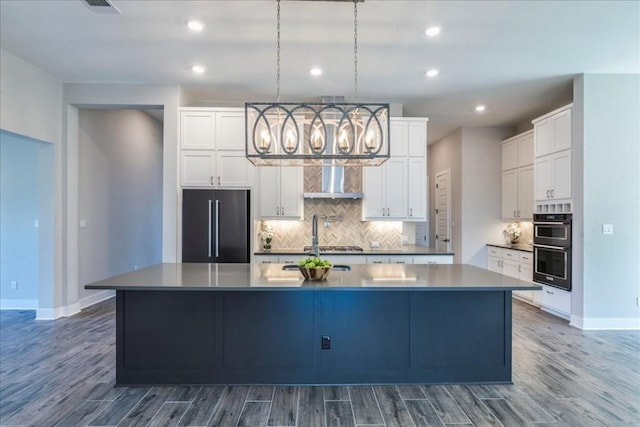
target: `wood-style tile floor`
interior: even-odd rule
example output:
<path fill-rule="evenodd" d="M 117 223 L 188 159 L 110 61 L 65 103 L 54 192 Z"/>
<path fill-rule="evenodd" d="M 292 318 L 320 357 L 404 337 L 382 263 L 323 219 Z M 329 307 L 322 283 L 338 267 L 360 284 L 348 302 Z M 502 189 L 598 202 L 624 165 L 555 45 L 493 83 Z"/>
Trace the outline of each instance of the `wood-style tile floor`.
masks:
<path fill-rule="evenodd" d="M 239 386 L 217 387 L 115 387 L 115 303 L 110 300 L 90 308 L 75 316 L 53 322 L 36 322 L 32 311 L 5 311 L 0 313 L 0 424 L 4 426 L 168 426 L 173 425 L 206 426 L 455 426 L 640 426 L 640 336 L 639 332 L 584 332 L 569 326 L 566 322 L 519 302 L 514 302 L 513 355 L 513 385 L 458 385 L 301 387 Z"/>

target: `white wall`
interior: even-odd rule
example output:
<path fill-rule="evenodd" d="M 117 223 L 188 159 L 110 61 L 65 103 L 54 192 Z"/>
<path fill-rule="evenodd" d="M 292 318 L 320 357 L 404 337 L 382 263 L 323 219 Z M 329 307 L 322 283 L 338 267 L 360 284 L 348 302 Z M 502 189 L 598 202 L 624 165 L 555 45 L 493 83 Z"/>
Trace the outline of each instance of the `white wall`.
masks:
<path fill-rule="evenodd" d="M 0 128 L 18 134 L 43 141 L 55 143 L 60 142 L 61 118 L 62 83 L 43 71 L 5 50 L 0 49 L 0 112 Z"/>
<path fill-rule="evenodd" d="M 460 262 L 486 268 L 486 243 L 501 242 L 500 237 L 504 226 L 501 220 L 501 141 L 515 134 L 515 129 L 511 127 L 462 127 L 461 173 L 461 247 Z"/>
<path fill-rule="evenodd" d="M 96 292 L 83 289 L 84 284 L 157 263 L 162 262 L 162 125 L 153 118 L 139 110 L 79 110 L 79 176 L 78 209 L 80 219 L 86 221 L 86 228 L 79 229 L 78 242 L 79 287 L 78 294 L 81 301 Z"/>
<path fill-rule="evenodd" d="M 461 156 L 462 130 L 459 129 L 440 140 L 428 146 L 429 203 L 430 209 L 429 216 L 431 246 L 435 246 L 435 207 L 435 192 L 436 174 L 444 171 L 449 168 L 451 172 L 450 193 L 451 219 L 452 223 L 451 230 L 451 249 L 454 254 L 454 262 L 459 264 L 461 257 L 461 253 L 462 239 L 460 231 L 461 217 Z"/>
<path fill-rule="evenodd" d="M 5 131 L 0 131 L 0 309 L 37 309 L 40 291 L 39 286 L 40 282 L 52 284 L 53 249 L 51 244 L 53 239 L 53 145 Z M 17 289 L 11 289 L 11 281 L 17 281 Z"/>
<path fill-rule="evenodd" d="M 631 327 L 640 328 L 640 309 L 635 301 L 640 295 L 640 124 L 640 75 L 607 75 L 585 74 L 577 84 L 582 84 L 580 104 L 573 107 L 582 109 L 583 179 L 584 223 L 582 227 L 583 239 L 583 265 L 578 267 L 583 269 L 583 326 L 587 328 L 612 327 Z M 613 224 L 614 235 L 602 235 L 602 224 Z"/>

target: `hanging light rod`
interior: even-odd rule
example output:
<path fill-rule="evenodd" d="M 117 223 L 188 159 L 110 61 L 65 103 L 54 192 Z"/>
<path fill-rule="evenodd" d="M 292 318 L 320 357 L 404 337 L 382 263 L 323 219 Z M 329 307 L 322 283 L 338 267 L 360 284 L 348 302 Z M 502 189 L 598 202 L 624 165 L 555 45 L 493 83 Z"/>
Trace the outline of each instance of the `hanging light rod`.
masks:
<path fill-rule="evenodd" d="M 277 0 L 276 102 L 245 102 L 246 144 L 246 158 L 257 166 L 291 166 L 312 165 L 377 166 L 389 159 L 389 135 L 390 123 L 388 103 L 347 103 L 343 102 L 315 103 L 292 103 L 280 102 L 280 0 Z M 358 48 L 357 3 L 364 0 L 329 0 L 354 3 L 354 100 L 358 99 Z"/>

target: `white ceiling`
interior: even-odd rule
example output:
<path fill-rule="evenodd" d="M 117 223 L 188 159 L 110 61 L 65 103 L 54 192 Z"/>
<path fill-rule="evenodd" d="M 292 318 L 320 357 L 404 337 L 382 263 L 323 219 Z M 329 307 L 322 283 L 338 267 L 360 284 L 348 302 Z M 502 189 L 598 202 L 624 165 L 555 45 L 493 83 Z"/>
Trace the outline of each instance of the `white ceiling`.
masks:
<path fill-rule="evenodd" d="M 358 5 L 359 51 L 359 100 L 403 104 L 405 116 L 429 116 L 429 140 L 433 142 L 460 126 L 514 125 L 572 100 L 571 77 L 581 73 L 640 73 L 640 1 L 392 1 L 368 0 Z M 122 15 L 95 15 L 81 0 L 23 1 L 0 0 L 0 41 L 3 48 L 40 67 L 64 82 L 153 83 L 182 85 L 196 102 L 220 101 L 239 105 L 243 101 L 269 101 L 275 99 L 276 6 L 274 0 L 236 1 L 114 1 Z M 281 101 L 311 100 L 324 95 L 342 95 L 353 101 L 353 4 L 318 1 L 282 1 Z M 204 21 L 206 29 L 198 34 L 187 31 L 185 24 L 189 18 Z M 427 38 L 423 30 L 432 24 L 442 26 L 442 34 L 436 38 Z M 197 63 L 208 67 L 204 75 L 195 75 L 189 68 Z M 441 74 L 432 80 L 424 76 L 425 69 L 437 67 Z M 325 73 L 320 77 L 310 77 L 309 68 L 320 65 Z M 474 112 L 476 103 L 486 104 L 487 110 L 482 115 Z"/>

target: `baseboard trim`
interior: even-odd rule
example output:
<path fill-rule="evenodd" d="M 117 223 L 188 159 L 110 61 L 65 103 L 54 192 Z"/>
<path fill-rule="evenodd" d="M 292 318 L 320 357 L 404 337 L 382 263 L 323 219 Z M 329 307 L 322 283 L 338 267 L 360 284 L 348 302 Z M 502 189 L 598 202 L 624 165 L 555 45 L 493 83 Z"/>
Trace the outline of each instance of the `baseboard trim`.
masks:
<path fill-rule="evenodd" d="M 0 310 L 37 310 L 38 306 L 38 299 L 0 299 Z"/>
<path fill-rule="evenodd" d="M 111 290 L 103 290 L 83 298 L 79 301 L 69 305 L 55 308 L 46 308 L 42 309 L 38 308 L 36 311 L 36 320 L 55 320 L 64 317 L 69 317 L 79 313 L 83 309 L 100 302 L 113 297 L 115 295 L 115 291 Z"/>
<path fill-rule="evenodd" d="M 585 318 L 575 315 L 571 315 L 571 325 L 584 330 L 640 330 L 640 318 Z"/>

